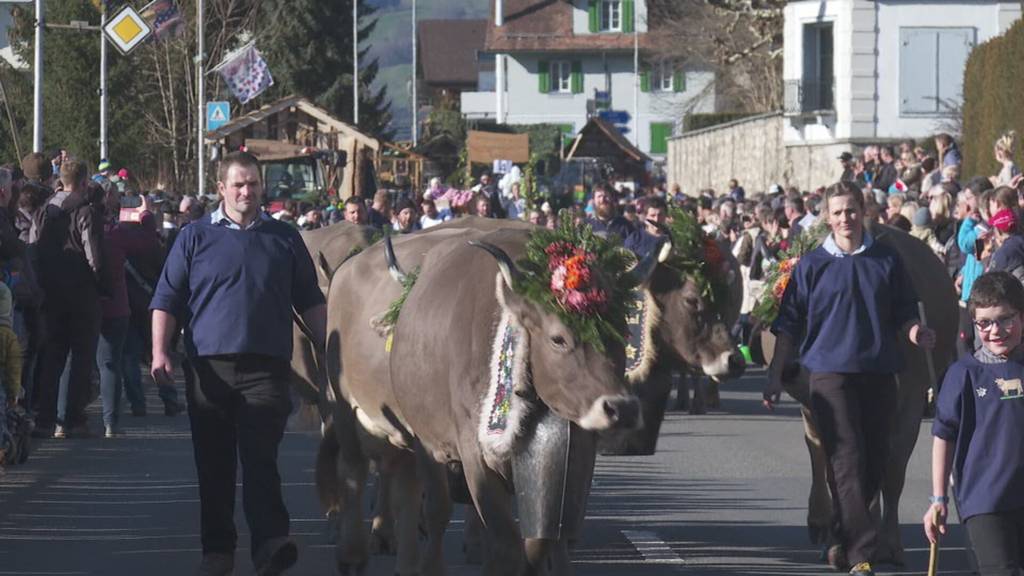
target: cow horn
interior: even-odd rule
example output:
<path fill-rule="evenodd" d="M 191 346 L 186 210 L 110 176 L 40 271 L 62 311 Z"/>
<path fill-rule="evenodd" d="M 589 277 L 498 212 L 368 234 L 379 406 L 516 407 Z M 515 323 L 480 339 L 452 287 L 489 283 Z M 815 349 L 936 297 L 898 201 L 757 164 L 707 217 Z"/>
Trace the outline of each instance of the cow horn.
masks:
<path fill-rule="evenodd" d="M 663 248 L 668 241 L 662 237 L 656 244 L 630 271 L 630 273 L 636 282 L 637 286 L 645 284 L 653 273 L 660 261 L 660 256 Z"/>
<path fill-rule="evenodd" d="M 469 245 L 485 250 L 493 256 L 497 262 L 498 267 L 506 283 L 510 288 L 514 288 L 517 284 L 521 276 L 521 273 L 507 253 L 500 248 L 488 242 L 474 241 L 469 241 Z"/>
<path fill-rule="evenodd" d="M 394 278 L 396 282 L 403 284 L 407 281 L 407 275 L 399 268 L 393 246 L 390 234 L 384 234 L 384 242 L 385 256 L 390 275 Z"/>

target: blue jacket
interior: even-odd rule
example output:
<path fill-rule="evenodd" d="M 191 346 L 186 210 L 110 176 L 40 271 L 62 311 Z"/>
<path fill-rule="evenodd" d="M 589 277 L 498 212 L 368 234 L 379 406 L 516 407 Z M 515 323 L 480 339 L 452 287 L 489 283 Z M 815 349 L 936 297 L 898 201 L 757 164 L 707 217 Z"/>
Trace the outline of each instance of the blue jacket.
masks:
<path fill-rule="evenodd" d="M 961 271 L 962 278 L 961 298 L 964 302 L 968 301 L 973 284 L 977 278 L 981 276 L 984 271 L 982 263 L 975 256 L 975 243 L 978 238 L 976 227 L 978 222 L 969 217 L 963 220 L 957 238 L 957 243 L 961 253 L 965 255 L 965 263 Z"/>

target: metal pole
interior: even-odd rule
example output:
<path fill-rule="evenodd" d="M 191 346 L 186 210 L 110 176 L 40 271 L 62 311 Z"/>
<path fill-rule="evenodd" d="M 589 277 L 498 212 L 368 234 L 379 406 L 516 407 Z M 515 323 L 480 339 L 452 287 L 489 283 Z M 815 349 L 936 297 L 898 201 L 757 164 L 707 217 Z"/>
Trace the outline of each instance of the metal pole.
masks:
<path fill-rule="evenodd" d="M 108 70 L 108 54 L 107 50 L 108 46 L 103 30 L 106 24 L 107 18 L 107 14 L 105 4 L 101 12 L 101 30 L 99 35 L 101 43 L 100 58 L 100 158 L 104 160 L 109 160 L 108 151 L 108 94 L 107 90 Z"/>
<path fill-rule="evenodd" d="M 495 90 L 496 102 L 496 123 L 501 124 L 504 122 L 505 111 L 504 108 L 504 95 L 505 75 L 504 62 L 501 54 L 495 54 L 495 78 L 496 86 Z M 503 0 L 495 0 L 495 27 L 498 28 L 502 27 L 504 23 L 503 6 Z"/>
<path fill-rule="evenodd" d="M 196 65 L 197 69 L 198 109 L 197 120 L 198 124 L 197 137 L 198 181 L 197 195 L 203 195 L 205 191 L 206 165 L 205 150 L 206 102 L 205 57 L 205 28 L 204 24 L 205 0 L 197 0 L 197 46 Z"/>
<path fill-rule="evenodd" d="M 418 145 L 418 98 L 417 75 L 417 66 L 418 48 L 417 43 L 418 39 L 417 32 L 417 4 L 416 0 L 412 0 L 412 66 L 413 70 L 412 77 L 412 138 L 413 146 Z"/>
<path fill-rule="evenodd" d="M 358 23 L 358 6 L 359 0 L 352 0 L 353 4 L 353 86 L 353 124 L 358 126 L 360 114 L 359 105 L 360 96 L 359 81 L 359 43 L 358 34 L 359 30 Z"/>
<path fill-rule="evenodd" d="M 640 146 L 638 129 L 639 125 L 640 93 L 639 49 L 639 31 L 637 14 L 635 9 L 633 14 L 634 44 L 634 103 L 633 126 L 632 130 L 633 136 L 633 144 L 638 147 Z"/>
<path fill-rule="evenodd" d="M 44 13 L 43 0 L 35 0 L 36 18 L 34 68 L 34 85 L 33 108 L 34 117 L 33 132 L 33 152 L 41 153 L 43 146 L 43 49 Z"/>

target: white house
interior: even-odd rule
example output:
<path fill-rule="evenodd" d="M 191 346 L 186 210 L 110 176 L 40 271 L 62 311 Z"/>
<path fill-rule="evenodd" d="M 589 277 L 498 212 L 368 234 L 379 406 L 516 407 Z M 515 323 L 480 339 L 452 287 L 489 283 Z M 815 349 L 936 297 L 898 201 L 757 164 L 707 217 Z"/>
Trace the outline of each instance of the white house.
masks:
<path fill-rule="evenodd" d="M 668 138 L 678 131 L 682 117 L 689 112 L 712 112 L 715 98 L 709 87 L 713 74 L 698 69 L 680 69 L 653 61 L 650 55 L 646 0 L 493 0 L 495 19 L 488 24 L 484 56 L 495 60 L 494 72 L 487 71 L 478 84 L 489 91 L 463 92 L 460 106 L 465 118 L 513 124 L 560 124 L 567 135 L 581 130 L 590 116 L 598 116 L 614 124 L 639 148 L 653 157 L 665 157 Z"/>
<path fill-rule="evenodd" d="M 786 5 L 784 47 L 785 109 L 784 140 L 787 145 L 814 144 L 859 144 L 908 138 L 925 138 L 943 129 L 962 100 L 963 78 L 967 57 L 974 46 L 1004 32 L 1021 14 L 1021 2 L 984 0 L 796 0 Z"/>
<path fill-rule="evenodd" d="M 15 69 L 27 69 L 28 65 L 15 55 L 9 39 L 9 32 L 13 25 L 13 20 L 12 9 L 18 5 L 22 6 L 26 9 L 33 11 L 32 0 L 10 0 L 6 1 L 0 1 L 0 57 L 8 61 Z"/>

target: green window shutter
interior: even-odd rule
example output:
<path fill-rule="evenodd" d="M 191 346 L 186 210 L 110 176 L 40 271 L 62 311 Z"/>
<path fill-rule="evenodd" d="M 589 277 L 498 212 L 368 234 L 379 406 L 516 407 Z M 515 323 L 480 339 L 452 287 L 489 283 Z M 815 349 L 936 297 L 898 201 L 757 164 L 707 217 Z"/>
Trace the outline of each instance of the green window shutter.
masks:
<path fill-rule="evenodd" d="M 538 62 L 539 92 L 545 94 L 550 92 L 551 90 L 550 65 L 548 61 L 542 61 L 544 60 Z"/>
<path fill-rule="evenodd" d="M 667 143 L 668 139 L 672 134 L 673 125 L 670 123 L 651 123 L 650 128 L 650 152 L 653 154 L 667 154 Z"/>
<path fill-rule="evenodd" d="M 681 70 L 677 70 L 673 76 L 673 91 L 678 93 L 686 91 L 685 82 L 685 73 Z"/>
<path fill-rule="evenodd" d="M 651 92 L 651 73 L 649 69 L 643 69 L 640 73 L 640 86 L 641 92 Z"/>
<path fill-rule="evenodd" d="M 623 0 L 621 5 L 622 9 L 622 16 L 623 20 L 622 25 L 622 29 L 624 33 L 633 33 L 635 29 L 635 5 L 634 0 Z"/>
<path fill-rule="evenodd" d="M 579 94 L 583 93 L 583 82 L 582 61 L 572 61 L 571 66 L 571 90 L 573 94 Z"/>
<path fill-rule="evenodd" d="M 588 10 L 589 24 L 589 31 L 592 33 L 598 33 L 600 30 L 600 4 L 599 0 L 589 0 Z"/>

